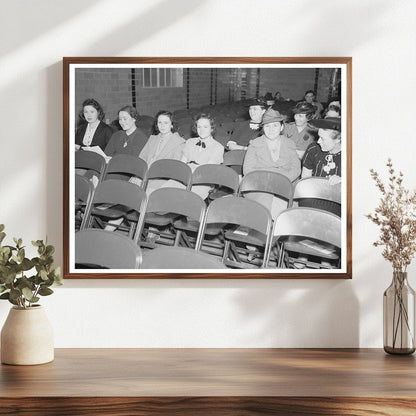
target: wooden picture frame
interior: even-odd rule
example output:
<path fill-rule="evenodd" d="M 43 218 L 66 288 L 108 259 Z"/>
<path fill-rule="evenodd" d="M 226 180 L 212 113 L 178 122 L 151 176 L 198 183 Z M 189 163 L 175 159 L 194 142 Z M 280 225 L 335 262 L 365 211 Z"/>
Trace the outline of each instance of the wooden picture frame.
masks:
<path fill-rule="evenodd" d="M 64 278 L 112 279 L 117 278 L 150 278 L 154 279 L 179 278 L 241 279 L 310 278 L 352 278 L 352 58 L 344 57 L 162 57 L 64 57 L 63 62 L 63 250 Z M 75 132 L 83 101 L 87 98 L 93 98 L 102 103 L 107 116 L 101 121 L 109 125 L 114 118 L 117 123 L 118 110 L 125 105 L 137 106 L 139 113 L 154 116 L 159 108 L 172 111 L 187 110 L 192 111 L 196 108 L 215 109 L 257 98 L 269 92 L 275 93 L 275 110 L 297 103 L 309 89 L 314 92 L 318 101 L 328 102 L 337 96 L 340 106 L 341 145 L 340 158 L 340 205 L 339 250 L 333 252 L 340 257 L 337 267 L 328 269 L 324 260 L 321 267 L 316 259 L 304 261 L 302 256 L 294 260 L 285 254 L 281 269 L 275 266 L 280 260 L 276 257 L 266 268 L 220 269 L 209 266 L 190 268 L 191 254 L 184 268 L 167 268 L 166 264 L 150 269 L 89 268 L 76 268 L 75 243 Z M 306 245 L 314 250 L 314 240 L 308 239 Z M 291 98 L 282 107 L 286 94 Z M 147 250 L 143 249 L 141 254 L 148 257 Z M 266 96 L 267 106 L 272 105 Z M 274 240 L 270 237 L 270 247 Z M 292 113 L 288 110 L 286 118 Z"/>

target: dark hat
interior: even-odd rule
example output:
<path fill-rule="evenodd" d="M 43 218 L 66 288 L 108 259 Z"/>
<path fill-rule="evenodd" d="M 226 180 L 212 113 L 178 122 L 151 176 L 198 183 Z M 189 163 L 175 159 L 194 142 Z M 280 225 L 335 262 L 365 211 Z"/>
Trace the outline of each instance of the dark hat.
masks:
<path fill-rule="evenodd" d="M 312 126 L 317 128 L 328 129 L 339 131 L 341 131 L 341 118 L 335 117 L 328 117 L 324 119 L 318 119 L 310 120 L 309 123 Z"/>
<path fill-rule="evenodd" d="M 293 110 L 292 110 L 294 114 L 311 114 L 315 113 L 316 110 L 314 106 L 311 104 L 304 101 L 297 103 Z"/>
<path fill-rule="evenodd" d="M 274 98 L 271 92 L 267 92 L 264 97 L 264 98 L 266 101 L 273 100 Z"/>
<path fill-rule="evenodd" d="M 272 109 L 268 109 L 263 115 L 262 121 L 262 125 L 269 124 L 267 123 L 282 122 L 286 118 L 277 111 Z"/>
<path fill-rule="evenodd" d="M 246 104 L 247 107 L 256 106 L 260 106 L 265 108 L 269 107 L 268 106 L 264 97 L 259 97 L 257 98 L 253 98 L 248 100 Z"/>

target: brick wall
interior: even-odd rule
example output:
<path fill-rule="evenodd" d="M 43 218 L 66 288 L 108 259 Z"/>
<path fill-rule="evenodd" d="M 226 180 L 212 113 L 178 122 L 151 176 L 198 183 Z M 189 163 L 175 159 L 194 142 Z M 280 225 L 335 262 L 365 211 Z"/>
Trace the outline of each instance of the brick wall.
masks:
<path fill-rule="evenodd" d="M 106 115 L 106 119 L 111 121 L 117 118 L 119 109 L 125 105 L 133 103 L 132 73 L 129 68 L 78 68 L 75 75 L 75 98 L 76 112 L 80 112 L 82 102 L 87 98 L 93 98 L 102 104 Z M 209 105 L 211 101 L 220 104 L 234 100 L 236 93 L 237 70 L 232 68 L 219 68 L 211 70 L 210 68 L 190 68 L 190 83 L 189 102 L 190 108 L 200 107 Z M 306 90 L 314 88 L 315 78 L 315 69 L 262 68 L 260 72 L 259 87 L 260 96 L 269 91 L 273 93 L 280 91 L 284 97 L 298 100 L 302 98 Z M 134 71 L 136 106 L 140 114 L 154 116 L 161 108 L 172 111 L 186 108 L 187 98 L 186 71 L 184 70 L 183 87 L 173 88 L 143 88 L 143 72 L 140 68 Z M 331 69 L 320 69 L 318 83 L 318 101 L 327 102 L 331 72 Z M 247 98 L 256 96 L 258 73 L 257 68 L 246 70 L 247 78 L 246 94 Z"/>
<path fill-rule="evenodd" d="M 81 110 L 82 102 L 87 98 L 94 98 L 103 106 L 105 114 L 105 119 L 111 121 L 118 117 L 118 110 L 125 105 L 132 105 L 131 69 L 99 68 L 90 69 L 78 68 L 75 72 L 75 104 L 77 113 Z"/>

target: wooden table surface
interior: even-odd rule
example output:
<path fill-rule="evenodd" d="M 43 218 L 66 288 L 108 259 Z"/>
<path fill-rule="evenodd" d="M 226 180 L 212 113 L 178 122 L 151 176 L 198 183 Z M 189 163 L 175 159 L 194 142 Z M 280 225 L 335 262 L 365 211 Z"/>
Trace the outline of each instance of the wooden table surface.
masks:
<path fill-rule="evenodd" d="M 343 415 L 416 415 L 416 361 L 414 356 L 393 356 L 385 354 L 381 349 L 57 349 L 53 363 L 36 366 L 16 366 L 0 365 L 0 414 L 37 415 L 190 415 L 194 416 L 203 415 Z"/>

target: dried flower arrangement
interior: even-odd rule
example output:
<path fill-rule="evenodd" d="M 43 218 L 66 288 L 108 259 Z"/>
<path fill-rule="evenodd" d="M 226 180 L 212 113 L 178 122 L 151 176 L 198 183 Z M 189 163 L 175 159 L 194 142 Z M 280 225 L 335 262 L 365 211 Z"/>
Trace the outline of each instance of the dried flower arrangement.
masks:
<path fill-rule="evenodd" d="M 392 263 L 394 271 L 405 272 L 416 253 L 416 190 L 410 191 L 403 186 L 403 172 L 397 174 L 393 167 L 391 159 L 389 158 L 387 164 L 389 175 L 388 185 L 384 185 L 376 171 L 371 169 L 371 175 L 382 195 L 379 206 L 375 210 L 374 214 L 369 214 L 365 216 L 380 227 L 380 233 L 379 240 L 373 243 L 374 246 L 385 246 L 382 254 L 385 259 Z"/>

